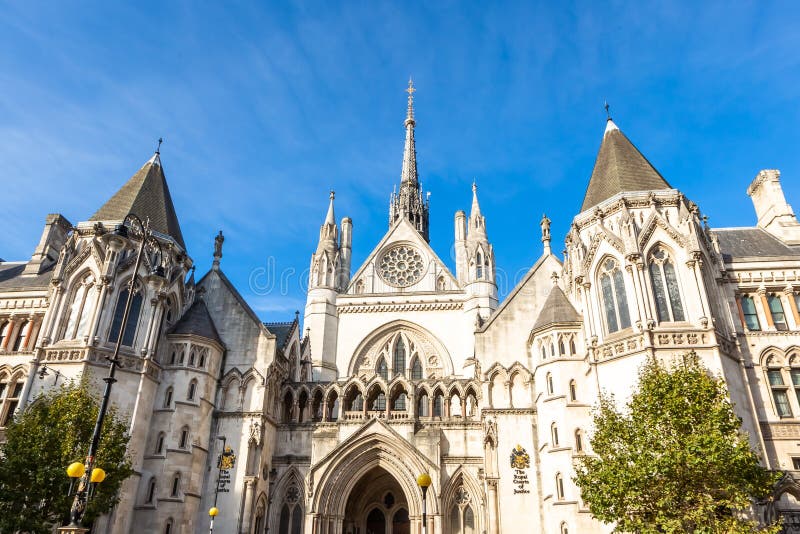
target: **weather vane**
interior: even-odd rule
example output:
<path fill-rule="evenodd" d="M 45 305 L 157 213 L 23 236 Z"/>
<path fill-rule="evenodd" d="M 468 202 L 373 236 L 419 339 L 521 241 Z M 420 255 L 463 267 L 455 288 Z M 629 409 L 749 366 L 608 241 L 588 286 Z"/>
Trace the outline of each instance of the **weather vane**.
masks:
<path fill-rule="evenodd" d="M 156 153 L 160 155 L 160 148 L 163 142 L 163 138 L 159 137 L 158 142 Z"/>
<path fill-rule="evenodd" d="M 610 120 L 611 120 L 610 109 L 610 107 L 607 101 L 605 101 L 604 106 L 605 109 L 607 114 L 607 119 Z"/>

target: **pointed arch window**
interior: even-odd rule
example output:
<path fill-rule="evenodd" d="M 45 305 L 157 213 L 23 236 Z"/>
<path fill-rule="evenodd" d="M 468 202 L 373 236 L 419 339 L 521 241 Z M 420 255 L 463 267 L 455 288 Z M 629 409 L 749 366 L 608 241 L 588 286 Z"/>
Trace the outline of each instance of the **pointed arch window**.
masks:
<path fill-rule="evenodd" d="M 79 339 L 83 337 L 87 334 L 88 330 L 90 311 L 89 300 L 90 291 L 94 285 L 94 279 L 91 274 L 87 274 L 79 283 L 73 293 L 68 312 L 65 328 L 61 339 Z"/>
<path fill-rule="evenodd" d="M 450 530 L 453 534 L 476 534 L 477 530 L 475 515 L 471 502 L 471 498 L 469 492 L 461 485 L 456 491 L 453 503 L 451 507 L 449 516 Z"/>
<path fill-rule="evenodd" d="M 169 518 L 165 524 L 164 534 L 174 534 L 173 529 L 173 519 Z"/>
<path fill-rule="evenodd" d="M 130 311 L 123 331 L 122 340 L 122 346 L 132 347 L 134 342 L 138 322 L 141 310 L 143 300 L 142 295 L 140 290 L 136 289 L 133 296 Z M 129 295 L 129 288 L 126 287 L 119 295 L 108 337 L 109 342 L 116 343 L 121 329 L 125 306 Z"/>
<path fill-rule="evenodd" d="M 425 392 L 421 392 L 418 398 L 418 408 L 417 412 L 419 417 L 429 417 L 429 397 Z"/>
<path fill-rule="evenodd" d="M 423 373 L 422 366 L 418 357 L 414 357 L 412 362 L 411 371 L 411 380 L 421 380 L 423 377 Z"/>
<path fill-rule="evenodd" d="M 195 400 L 198 383 L 196 379 L 194 379 L 190 382 L 187 394 L 187 398 L 190 402 Z"/>
<path fill-rule="evenodd" d="M 777 415 L 782 418 L 786 418 L 792 416 L 787 390 L 788 389 L 785 384 L 780 366 L 772 366 L 770 362 L 767 372 L 767 376 L 775 405 Z"/>
<path fill-rule="evenodd" d="M 151 477 L 148 483 L 148 486 L 146 491 L 145 500 L 145 504 L 154 504 L 155 499 L 156 485 L 156 477 Z"/>
<path fill-rule="evenodd" d="M 189 445 L 189 427 L 184 427 L 181 431 L 179 443 L 179 449 L 187 449 Z"/>
<path fill-rule="evenodd" d="M 437 391 L 434 395 L 433 410 L 433 417 L 443 417 L 443 395 L 441 391 Z"/>
<path fill-rule="evenodd" d="M 606 327 L 609 334 L 631 326 L 626 293 L 622 272 L 616 260 L 612 258 L 608 258 L 603 263 L 601 267 L 600 282 L 603 306 L 606 322 Z"/>
<path fill-rule="evenodd" d="M 575 452 L 578 453 L 583 453 L 583 435 L 581 429 L 576 429 L 574 434 Z"/>
<path fill-rule="evenodd" d="M 402 336 L 398 336 L 394 349 L 393 362 L 393 376 L 404 375 L 406 364 L 406 348 Z"/>
<path fill-rule="evenodd" d="M 164 408 L 171 408 L 172 406 L 173 394 L 173 387 L 168 387 L 165 393 L 164 402 Z"/>
<path fill-rule="evenodd" d="M 570 401 L 574 401 L 573 402 L 577 400 L 577 386 L 576 381 L 573 379 L 571 379 L 569 385 Z"/>
<path fill-rule="evenodd" d="M 388 380 L 388 367 L 385 358 L 381 357 L 378 362 L 376 371 L 379 376 L 385 380 Z"/>
<path fill-rule="evenodd" d="M 555 478 L 556 492 L 557 500 L 561 501 L 565 499 L 564 486 L 563 478 L 561 473 L 557 473 Z"/>
<path fill-rule="evenodd" d="M 302 534 L 303 526 L 303 513 L 300 504 L 300 489 L 294 484 L 287 489 L 280 515 L 279 522 L 278 534 Z"/>
<path fill-rule="evenodd" d="M 554 392 L 554 390 L 552 374 L 548 372 L 546 375 L 546 384 L 547 394 L 551 396 Z"/>
<path fill-rule="evenodd" d="M 171 496 L 176 498 L 180 496 L 181 486 L 181 473 L 176 473 L 173 477 L 172 481 L 171 490 Z"/>
<path fill-rule="evenodd" d="M 156 444 L 154 449 L 154 453 L 158 455 L 163 454 L 165 438 L 165 434 L 164 432 L 160 432 L 157 437 Z"/>
<path fill-rule="evenodd" d="M 484 272 L 483 255 L 479 250 L 476 257 L 476 279 L 482 279 L 484 276 Z"/>
<path fill-rule="evenodd" d="M 552 447 L 558 447 L 559 445 L 559 439 L 558 428 L 555 422 L 551 424 L 551 433 Z"/>
<path fill-rule="evenodd" d="M 658 321 L 684 321 L 685 319 L 674 263 L 666 250 L 662 247 L 657 247 L 650 253 L 649 262 L 649 269 L 653 293 L 655 298 Z"/>

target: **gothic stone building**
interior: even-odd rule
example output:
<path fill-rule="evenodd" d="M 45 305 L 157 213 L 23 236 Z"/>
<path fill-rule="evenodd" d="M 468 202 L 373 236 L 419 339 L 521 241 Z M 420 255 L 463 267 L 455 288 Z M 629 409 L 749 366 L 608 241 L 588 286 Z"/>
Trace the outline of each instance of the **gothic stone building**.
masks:
<path fill-rule="evenodd" d="M 583 202 L 566 236 L 563 259 L 551 253 L 549 219 L 541 219 L 543 254 L 502 302 L 498 302 L 495 257 L 474 184 L 470 211 L 454 213 L 454 272 L 429 245 L 429 204 L 417 174 L 413 102 L 409 97 L 400 185 L 390 202 L 388 231 L 360 266 L 351 266 L 353 221 L 335 217 L 333 194 L 312 255 L 304 322 L 263 323 L 223 273 L 221 233 L 217 238 L 212 269 L 196 281 L 158 152 L 91 217 L 74 225 L 58 214 L 47 216 L 41 240 L 29 261 L 0 263 L 0 427 L 43 391 L 83 375 L 100 385 L 115 340 L 122 329 L 122 362 L 111 400 L 130 421 L 130 455 L 136 473 L 125 482 L 118 507 L 94 526 L 95 533 L 206 533 L 217 483 L 219 490 L 216 531 L 226 533 L 328 534 L 421 533 L 423 500 L 414 478 L 428 472 L 433 480 L 427 495 L 428 533 L 604 533 L 612 528 L 593 519 L 572 480 L 574 461 L 590 451 L 590 412 L 602 390 L 626 399 L 646 358 L 674 359 L 691 350 L 725 382 L 745 428 L 767 467 L 785 472 L 772 503 L 758 514 L 792 514 L 800 497 L 800 373 L 800 226 L 782 192 L 778 170 L 760 171 L 748 189 L 758 220 L 753 227 L 709 228 L 699 206 L 670 185 L 609 118 Z M 136 273 L 133 247 L 112 247 L 111 231 L 130 212 L 149 219 L 164 252 L 165 276 L 152 276 L 149 257 Z M 219 471 L 223 435 L 236 459 Z M 132 312 L 123 326 L 121 312 L 134 276 Z"/>

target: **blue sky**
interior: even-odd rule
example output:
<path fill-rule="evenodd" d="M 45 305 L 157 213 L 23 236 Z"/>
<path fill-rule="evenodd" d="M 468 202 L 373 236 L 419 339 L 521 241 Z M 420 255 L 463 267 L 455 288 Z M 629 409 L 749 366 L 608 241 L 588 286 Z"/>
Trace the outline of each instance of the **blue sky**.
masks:
<path fill-rule="evenodd" d="M 336 214 L 354 219 L 354 271 L 386 231 L 388 196 L 400 176 L 407 78 L 412 74 L 416 84 L 417 147 L 420 176 L 432 194 L 431 243 L 450 266 L 454 211 L 470 207 L 472 179 L 477 180 L 481 205 L 504 281 L 502 295 L 541 254 L 538 222 L 544 211 L 553 220 L 554 250 L 559 251 L 567 227 L 580 206 L 605 124 L 604 99 L 609 101 L 615 121 L 672 185 L 700 204 L 713 226 L 744 226 L 756 223 L 746 187 L 761 168 L 781 168 L 787 198 L 800 208 L 800 92 L 799 4 L 764 2 L 578 2 L 310 2 L 306 3 L 228 2 L 25 2 L 0 3 L 0 156 L 3 172 L 0 200 L 0 257 L 10 260 L 28 259 L 37 242 L 46 213 L 61 212 L 74 223 L 89 218 L 152 154 L 158 137 L 163 136 L 162 159 L 189 251 L 202 275 L 210 266 L 214 235 L 221 229 L 226 237 L 222 267 L 264 320 L 289 320 L 306 302 L 301 281 L 326 211 L 329 188 L 337 190 Z"/>

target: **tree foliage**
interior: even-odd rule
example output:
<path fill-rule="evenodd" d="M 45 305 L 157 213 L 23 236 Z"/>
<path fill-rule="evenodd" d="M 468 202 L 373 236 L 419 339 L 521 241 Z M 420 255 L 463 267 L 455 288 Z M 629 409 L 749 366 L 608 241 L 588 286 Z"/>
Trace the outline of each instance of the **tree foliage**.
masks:
<path fill-rule="evenodd" d="M 613 397 L 604 395 L 594 416 L 594 433 L 590 441 L 594 455 L 583 457 L 578 466 L 575 480 L 593 516 L 605 522 L 616 522 L 616 532 L 655 533 L 690 532 L 703 534 L 722 533 L 778 532 L 775 525 L 760 530 L 756 521 L 746 513 L 753 501 L 770 495 L 778 475 L 763 468 L 741 427 L 741 421 L 733 411 L 724 382 L 711 376 L 699 363 L 695 354 L 689 353 L 682 363 L 667 367 L 651 359 L 640 371 L 638 388 L 623 411 L 619 410 Z"/>
<path fill-rule="evenodd" d="M 6 443 L 0 445 L 0 532 L 23 532 L 51 534 L 53 525 L 59 526 L 68 520 L 72 497 L 67 495 L 70 482 L 65 470 L 70 463 L 77 461 L 83 462 L 90 442 L 99 407 L 85 382 L 66 384 L 39 397 L 6 428 Z M 106 480 L 97 486 L 84 516 L 84 522 L 87 526 L 98 516 L 109 511 L 118 501 L 118 493 L 121 483 L 133 472 L 126 451 L 128 441 L 127 426 L 112 407 L 107 413 L 103 427 L 95 466 L 106 470 Z"/>

